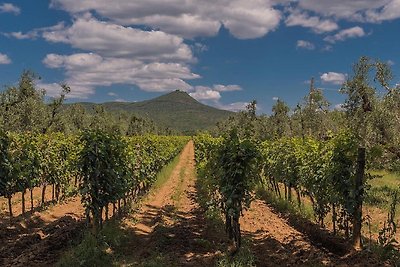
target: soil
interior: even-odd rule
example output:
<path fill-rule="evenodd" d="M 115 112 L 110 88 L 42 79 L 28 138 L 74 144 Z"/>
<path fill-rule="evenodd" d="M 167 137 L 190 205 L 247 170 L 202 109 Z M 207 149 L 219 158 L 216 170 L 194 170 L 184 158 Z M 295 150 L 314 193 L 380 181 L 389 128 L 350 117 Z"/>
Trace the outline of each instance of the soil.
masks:
<path fill-rule="evenodd" d="M 193 142 L 191 140 L 185 147 L 169 179 L 142 200 L 137 210 L 124 218 L 120 224 L 128 237 L 118 254 L 117 265 L 130 266 L 214 266 L 228 248 L 230 243 L 227 239 L 222 225 L 207 218 L 198 203 L 199 195 L 196 186 L 196 177 Z M 243 237 L 254 255 L 257 266 L 383 266 L 387 264 L 378 261 L 365 252 L 346 251 L 332 238 L 305 222 L 297 221 L 280 214 L 263 201 L 255 199 L 240 221 Z M 83 227 L 83 208 L 78 198 L 72 198 L 68 202 L 58 205 L 50 206 L 48 210 L 34 213 L 26 217 L 20 216 L 11 222 L 3 214 L 0 218 L 0 266 L 52 266 L 60 256 L 79 236 Z M 324 236 L 319 240 L 315 240 L 314 236 Z M 309 229 L 304 231 L 298 229 Z"/>
<path fill-rule="evenodd" d="M 71 245 L 73 241 L 79 237 L 83 228 L 83 223 L 82 218 L 84 210 L 80 202 L 80 198 L 76 197 L 70 199 L 66 202 L 49 207 L 47 210 L 41 211 L 28 212 L 23 216 L 21 215 L 12 219 L 0 217 L 0 266 L 48 266 L 55 263 L 65 249 Z"/>
<path fill-rule="evenodd" d="M 179 161 L 168 180 L 162 187 L 155 191 L 143 201 L 139 210 L 131 217 L 126 218 L 124 222 L 125 229 L 131 233 L 131 240 L 126 246 L 127 251 L 123 251 L 124 258 L 121 262 L 122 265 L 139 266 L 151 262 L 162 261 L 164 266 L 214 266 L 215 258 L 222 254 L 221 250 L 227 241 L 223 234 L 216 232 L 213 225 L 207 224 L 204 214 L 197 203 L 195 180 L 194 150 L 193 143 L 189 142 L 181 153 Z"/>

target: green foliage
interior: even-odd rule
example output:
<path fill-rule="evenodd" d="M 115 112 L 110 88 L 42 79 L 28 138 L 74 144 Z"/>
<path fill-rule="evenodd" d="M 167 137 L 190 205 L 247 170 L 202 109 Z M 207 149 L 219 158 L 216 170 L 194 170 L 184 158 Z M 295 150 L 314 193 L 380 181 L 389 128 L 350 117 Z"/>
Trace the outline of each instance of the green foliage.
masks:
<path fill-rule="evenodd" d="M 11 152 L 11 139 L 7 133 L 0 131 L 0 196 L 8 197 L 12 195 L 15 191 L 15 177 L 13 174 L 13 170 Z"/>
<path fill-rule="evenodd" d="M 176 156 L 181 150 L 183 146 L 189 139 L 184 137 L 151 136 L 124 138 L 118 135 L 114 135 L 98 130 L 83 132 L 80 138 L 83 147 L 79 154 L 78 161 L 78 168 L 81 179 L 80 188 L 80 192 L 82 196 L 82 201 L 86 209 L 86 215 L 93 215 L 95 229 L 101 228 L 102 222 L 102 214 L 103 208 L 108 207 L 109 203 L 114 203 L 129 196 L 133 196 L 141 191 L 146 190 L 153 184 L 160 169 Z"/>
<path fill-rule="evenodd" d="M 214 139 L 205 135 L 195 138 L 197 168 L 204 174 L 202 179 L 209 180 L 202 185 L 207 188 L 210 195 L 214 200 L 217 205 L 221 207 L 225 217 L 226 230 L 229 237 L 234 241 L 236 246 L 240 247 L 241 240 L 239 219 L 243 209 L 249 207 L 251 199 L 251 193 L 255 185 L 259 180 L 259 169 L 258 165 L 260 156 L 256 143 L 250 139 L 243 139 L 239 138 L 238 133 L 233 130 L 230 135 L 223 139 Z"/>

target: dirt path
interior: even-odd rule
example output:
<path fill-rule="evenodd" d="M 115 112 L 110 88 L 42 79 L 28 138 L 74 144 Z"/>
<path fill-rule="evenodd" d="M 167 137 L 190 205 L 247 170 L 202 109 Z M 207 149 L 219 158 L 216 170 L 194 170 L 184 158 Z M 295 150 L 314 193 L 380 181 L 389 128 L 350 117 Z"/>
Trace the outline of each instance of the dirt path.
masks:
<path fill-rule="evenodd" d="M 221 254 L 220 248 L 221 236 L 216 234 L 212 226 L 207 225 L 204 215 L 197 203 L 197 197 L 195 183 L 194 149 L 192 140 L 186 146 L 180 156 L 179 161 L 167 182 L 143 201 L 140 210 L 124 222 L 126 230 L 130 232 L 131 240 L 126 246 L 126 251 L 122 251 L 124 258 L 120 263 L 121 265 L 140 266 L 154 264 L 158 266 L 214 266 L 214 258 Z"/>

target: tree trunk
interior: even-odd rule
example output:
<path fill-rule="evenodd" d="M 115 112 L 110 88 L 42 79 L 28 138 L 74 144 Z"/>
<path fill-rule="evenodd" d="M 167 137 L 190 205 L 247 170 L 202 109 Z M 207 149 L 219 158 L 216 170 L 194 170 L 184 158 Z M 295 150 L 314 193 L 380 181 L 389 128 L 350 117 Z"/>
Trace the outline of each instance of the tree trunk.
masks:
<path fill-rule="evenodd" d="M 286 184 L 284 184 L 284 192 L 285 200 L 287 200 L 288 199 L 287 188 Z"/>
<path fill-rule="evenodd" d="M 34 208 L 33 193 L 33 188 L 28 189 L 30 190 L 30 194 L 31 206 L 31 211 L 32 213 Z"/>
<path fill-rule="evenodd" d="M 295 190 L 296 192 L 298 204 L 299 209 L 301 206 L 301 201 L 300 190 L 298 189 Z"/>
<path fill-rule="evenodd" d="M 55 187 L 55 194 L 56 202 L 59 203 L 60 190 L 60 186 L 58 183 Z"/>
<path fill-rule="evenodd" d="M 366 155 L 366 151 L 364 147 L 358 147 L 357 163 L 357 167 L 355 179 L 355 204 L 353 218 L 353 247 L 356 249 L 361 249 L 362 247 L 361 238 L 362 216 L 363 190 L 365 173 Z"/>
<path fill-rule="evenodd" d="M 41 201 L 41 205 L 44 206 L 45 204 L 45 197 L 46 189 L 46 185 L 43 185 L 42 192 Z"/>
<path fill-rule="evenodd" d="M 118 216 L 121 216 L 121 201 L 122 200 L 118 199 Z"/>
<path fill-rule="evenodd" d="M 12 204 L 12 196 L 11 194 L 7 196 L 8 200 L 9 212 L 10 219 L 11 218 L 13 217 Z"/>
<path fill-rule="evenodd" d="M 108 220 L 109 218 L 109 207 L 108 203 L 105 207 L 105 219 Z"/>
<path fill-rule="evenodd" d="M 275 189 L 277 193 L 277 195 L 280 197 L 278 198 L 282 198 L 281 192 L 279 186 L 280 185 L 276 182 L 273 184 L 275 185 Z"/>
<path fill-rule="evenodd" d="M 336 221 L 337 217 L 335 204 L 333 202 L 332 205 L 332 219 L 333 229 L 333 233 L 334 235 L 338 234 L 335 232 L 337 231 L 336 228 Z"/>
<path fill-rule="evenodd" d="M 22 200 L 21 198 L 22 208 L 22 215 L 25 214 L 25 197 L 26 189 L 24 189 L 21 194 Z"/>
<path fill-rule="evenodd" d="M 55 184 L 52 184 L 52 202 L 56 201 L 55 200 Z"/>
<path fill-rule="evenodd" d="M 99 228 L 102 229 L 103 225 L 103 207 L 100 207 L 98 216 L 99 224 Z"/>

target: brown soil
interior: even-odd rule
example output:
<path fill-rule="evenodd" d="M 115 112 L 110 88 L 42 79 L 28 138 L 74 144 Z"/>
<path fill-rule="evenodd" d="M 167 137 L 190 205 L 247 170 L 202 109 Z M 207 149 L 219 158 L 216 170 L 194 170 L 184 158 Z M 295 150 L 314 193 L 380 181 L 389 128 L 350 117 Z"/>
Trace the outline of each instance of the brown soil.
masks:
<path fill-rule="evenodd" d="M 207 224 L 206 219 L 196 200 L 194 150 L 193 143 L 189 142 L 184 149 L 175 168 L 167 182 L 144 200 L 138 212 L 131 217 L 126 218 L 123 224 L 125 228 L 130 234 L 130 240 L 126 247 L 126 251 L 121 251 L 124 255 L 121 265 L 135 266 L 159 260 L 166 266 L 214 266 L 215 258 L 222 253 L 219 248 L 226 240 L 223 234 L 216 232 L 213 225 Z"/>
<path fill-rule="evenodd" d="M 11 222 L 8 217 L 0 217 L 0 266 L 48 266 L 56 262 L 65 248 L 69 246 L 80 234 L 83 224 L 81 220 L 84 211 L 79 198 L 75 197 L 70 199 L 64 203 L 48 207 L 48 209 L 40 212 L 27 213 L 23 216 L 21 215 L 15 218 Z"/>
<path fill-rule="evenodd" d="M 385 266 L 386 264 L 379 261 L 372 256 L 365 252 L 357 253 L 350 249 L 343 251 L 345 246 L 338 238 L 331 236 L 322 229 L 317 229 L 314 224 L 304 221 L 295 222 L 293 217 L 289 218 L 282 216 L 261 200 L 254 200 L 251 205 L 250 209 L 246 211 L 241 219 L 241 227 L 243 235 L 251 240 L 251 245 L 256 257 L 256 262 L 257 266 Z M 300 228 L 305 232 L 301 232 L 295 228 Z M 316 235 L 319 241 L 323 243 L 316 242 Z"/>
<path fill-rule="evenodd" d="M 12 206 L 13 216 L 16 217 L 20 216 L 22 212 L 22 193 L 17 193 L 13 195 L 12 202 Z M 41 198 L 42 188 L 36 186 L 33 190 L 33 195 L 34 211 L 39 211 L 43 209 L 41 206 Z M 8 217 L 9 215 L 8 199 L 0 196 L 0 217 L 3 218 Z M 47 185 L 45 196 L 45 203 L 44 208 L 45 208 L 53 204 L 52 197 L 52 187 Z M 30 192 L 31 191 L 27 190 L 24 195 L 25 201 L 25 206 L 26 212 L 30 212 L 31 206 Z"/>

